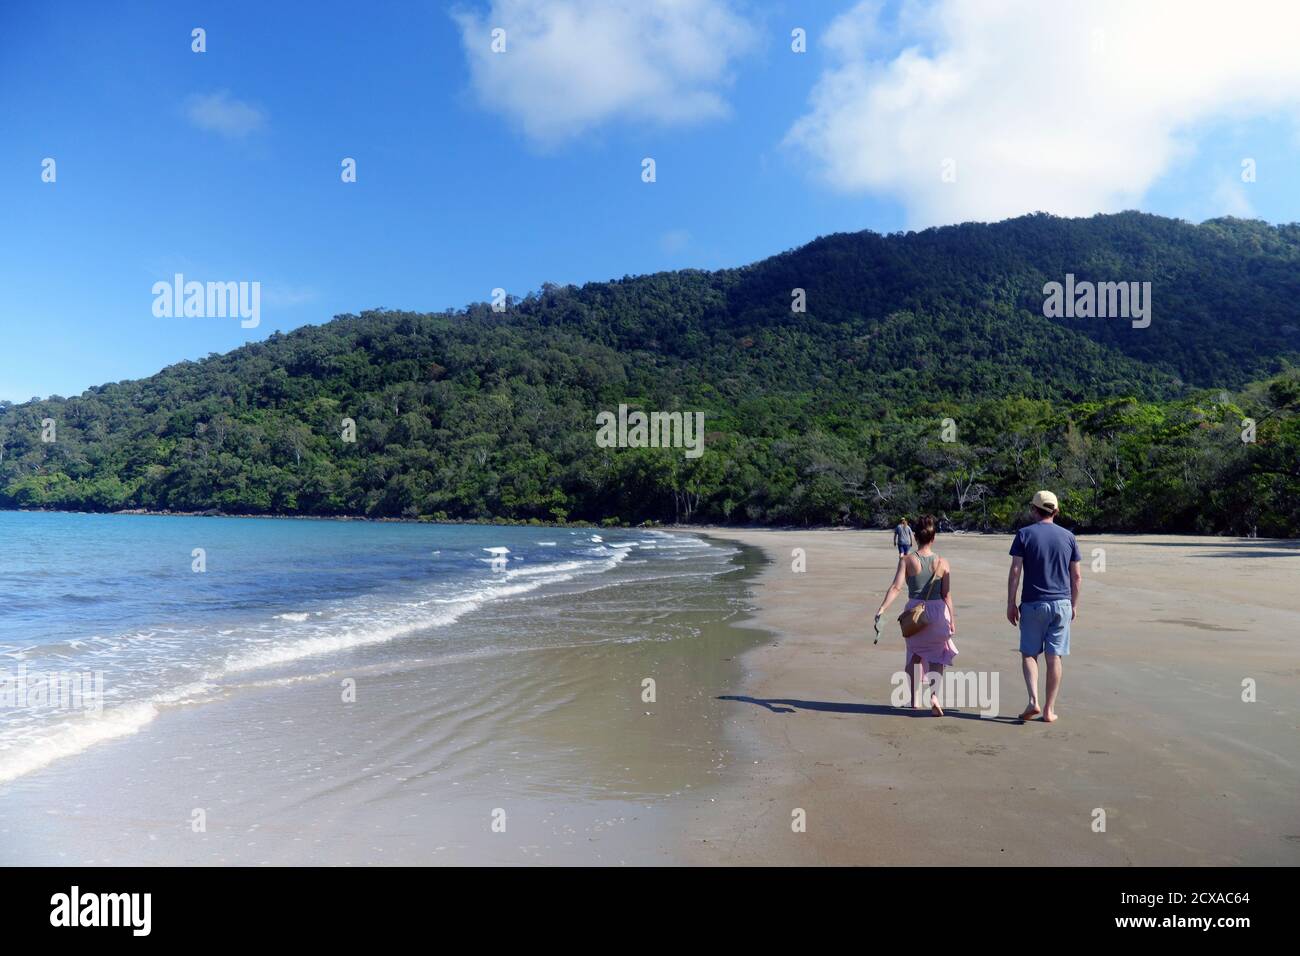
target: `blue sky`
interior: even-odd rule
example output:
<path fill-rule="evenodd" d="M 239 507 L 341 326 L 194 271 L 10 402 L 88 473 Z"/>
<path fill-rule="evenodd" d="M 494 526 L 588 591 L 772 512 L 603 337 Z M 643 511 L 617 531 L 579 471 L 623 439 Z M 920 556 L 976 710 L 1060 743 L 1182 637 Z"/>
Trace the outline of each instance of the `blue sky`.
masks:
<path fill-rule="evenodd" d="M 0 7 L 0 400 L 76 393 L 93 384 L 136 377 L 294 327 L 377 306 L 429 311 L 489 298 L 495 286 L 521 295 L 545 282 L 576 283 L 675 268 L 738 266 L 835 231 L 903 229 L 1045 209 L 1072 216 L 1132 207 L 1198 221 L 1228 212 L 1278 222 L 1300 220 L 1299 71 L 1284 36 L 1296 37 L 1295 14 L 1282 4 L 1164 36 L 1159 3 L 1136 15 L 1127 3 L 971 5 L 971 1 L 749 4 L 738 0 L 498 0 L 450 4 L 40 3 L 12 0 Z M 234 318 L 155 318 L 151 285 L 178 272 L 196 281 L 260 281 L 261 326 L 245 330 Z M 357 160 L 357 183 L 340 182 L 342 158 Z M 807 53 L 791 51 L 793 28 L 807 30 Z M 193 27 L 206 29 L 207 52 L 191 51 Z M 492 27 L 506 29 L 504 54 L 491 52 Z M 657 182 L 642 182 L 642 158 L 655 158 Z M 56 160 L 56 182 L 41 181 L 44 158 Z M 1241 180 L 1242 159 L 1255 160 L 1256 180 Z M 952 159 L 956 182 L 939 175 Z"/>

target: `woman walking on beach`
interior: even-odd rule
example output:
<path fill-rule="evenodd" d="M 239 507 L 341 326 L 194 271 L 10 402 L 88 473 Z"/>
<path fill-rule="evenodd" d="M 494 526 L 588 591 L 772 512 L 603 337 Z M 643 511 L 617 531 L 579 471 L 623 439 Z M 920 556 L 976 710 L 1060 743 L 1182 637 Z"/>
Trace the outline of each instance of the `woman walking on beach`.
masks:
<path fill-rule="evenodd" d="M 950 587 L 950 567 L 948 561 L 933 552 L 932 545 L 936 535 L 936 520 L 933 515 L 920 516 L 913 531 L 917 547 L 915 553 L 901 555 L 894 578 L 876 614 L 878 621 L 906 584 L 909 599 L 904 612 L 924 604 L 927 623 L 922 629 L 905 638 L 906 645 L 905 666 L 908 676 L 911 707 L 923 706 L 917 698 L 916 665 L 924 664 L 923 676 L 933 672 L 941 675 L 945 666 L 953 663 L 958 652 L 951 638 L 956 632 Z M 933 714 L 943 716 L 943 710 L 933 689 L 930 698 L 930 707 Z"/>

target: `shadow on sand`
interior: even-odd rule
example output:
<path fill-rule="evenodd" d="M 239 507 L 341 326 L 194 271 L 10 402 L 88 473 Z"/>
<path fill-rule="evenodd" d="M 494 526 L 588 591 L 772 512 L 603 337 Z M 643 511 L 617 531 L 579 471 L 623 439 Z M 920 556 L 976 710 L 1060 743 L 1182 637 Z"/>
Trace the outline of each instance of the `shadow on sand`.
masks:
<path fill-rule="evenodd" d="M 906 709 L 877 704 L 813 701 L 790 699 L 762 699 L 737 695 L 722 695 L 715 699 L 726 701 L 744 702 L 760 706 L 774 713 L 791 714 L 801 710 L 874 716 L 886 716 L 935 719 L 928 709 Z M 987 722 L 1017 725 L 1025 723 L 1018 717 L 997 716 L 985 717 L 978 712 L 945 709 L 945 717 L 980 720 Z"/>

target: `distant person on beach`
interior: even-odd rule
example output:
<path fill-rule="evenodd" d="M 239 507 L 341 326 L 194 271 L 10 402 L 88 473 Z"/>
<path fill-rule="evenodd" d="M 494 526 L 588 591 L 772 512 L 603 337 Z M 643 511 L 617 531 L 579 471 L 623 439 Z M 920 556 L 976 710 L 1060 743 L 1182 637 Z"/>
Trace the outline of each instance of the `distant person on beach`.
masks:
<path fill-rule="evenodd" d="M 902 517 L 899 523 L 894 530 L 894 542 L 899 551 L 900 556 L 907 555 L 913 543 L 913 536 L 908 518 Z"/>
<path fill-rule="evenodd" d="M 1021 665 L 1030 702 L 1019 719 L 1029 720 L 1040 715 L 1048 723 L 1057 720 L 1056 703 L 1062 676 L 1062 658 L 1069 654 L 1071 624 L 1077 614 L 1081 584 L 1081 557 L 1075 536 L 1055 523 L 1060 508 L 1057 496 L 1049 491 L 1038 491 L 1032 499 L 1031 508 L 1036 521 L 1018 531 L 1009 551 L 1012 558 L 1008 581 L 1007 618 L 1011 624 L 1020 626 Z M 1039 708 L 1038 687 L 1038 656 L 1046 653 L 1046 708 Z M 1023 576 L 1023 590 L 1017 605 L 1017 591 Z"/>
<path fill-rule="evenodd" d="M 950 567 L 948 561 L 934 553 L 931 548 L 937 532 L 937 523 L 933 515 L 922 515 L 914 531 L 917 548 L 915 554 L 901 553 L 894 578 L 876 614 L 878 621 L 906 585 L 909 599 L 904 611 L 924 603 L 929 623 L 920 631 L 906 638 L 905 668 L 908 674 L 910 707 L 920 707 L 915 669 L 918 664 L 924 665 L 923 677 L 933 672 L 941 676 L 944 666 L 952 664 L 958 652 L 951 638 L 956 631 L 950 588 Z M 940 702 L 932 689 L 930 700 L 931 712 L 938 717 L 944 715 Z"/>

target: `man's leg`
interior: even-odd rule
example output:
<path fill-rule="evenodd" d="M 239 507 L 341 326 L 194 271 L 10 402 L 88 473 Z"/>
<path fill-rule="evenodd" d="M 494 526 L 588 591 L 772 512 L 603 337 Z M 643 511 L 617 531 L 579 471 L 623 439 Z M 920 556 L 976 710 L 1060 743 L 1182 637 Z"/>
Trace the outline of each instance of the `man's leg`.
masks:
<path fill-rule="evenodd" d="M 1020 718 L 1026 720 L 1038 715 L 1040 711 L 1038 704 L 1038 673 L 1037 658 L 1026 654 L 1022 654 L 1022 670 L 1028 695 L 1028 705 Z"/>
<path fill-rule="evenodd" d="M 1063 669 L 1061 656 L 1050 652 L 1045 655 L 1046 669 L 1046 702 L 1042 720 L 1053 723 L 1057 718 L 1055 710 L 1057 697 L 1059 691 Z"/>
<path fill-rule="evenodd" d="M 1037 658 L 1044 650 L 1044 624 L 1043 605 L 1035 602 L 1021 603 L 1019 624 L 1020 634 L 1020 650 L 1022 657 L 1022 670 L 1028 695 L 1028 705 L 1020 716 L 1020 720 L 1029 720 L 1042 713 L 1038 703 L 1038 667 Z"/>
<path fill-rule="evenodd" d="M 1046 679 L 1046 701 L 1043 719 L 1047 722 L 1054 722 L 1057 718 L 1056 704 L 1063 671 L 1063 657 L 1069 654 L 1070 632 L 1072 609 L 1069 601 L 1054 602 L 1051 626 L 1045 643 L 1047 672 Z"/>

